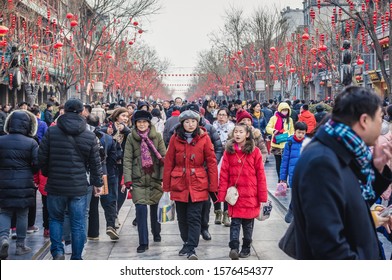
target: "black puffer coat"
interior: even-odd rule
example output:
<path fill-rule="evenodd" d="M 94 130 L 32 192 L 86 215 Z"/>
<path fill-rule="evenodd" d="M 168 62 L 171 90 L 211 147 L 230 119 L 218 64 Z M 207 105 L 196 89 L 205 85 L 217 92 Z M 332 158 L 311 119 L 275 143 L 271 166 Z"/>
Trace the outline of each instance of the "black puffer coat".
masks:
<path fill-rule="evenodd" d="M 58 118 L 56 126 L 49 127 L 47 132 L 41 142 L 39 149 L 39 162 L 43 175 L 48 177 L 46 188 L 47 194 L 66 196 L 80 196 L 86 194 L 88 184 L 86 170 L 90 170 L 90 184 L 94 186 L 102 186 L 102 170 L 99 152 L 99 147 L 94 133 L 86 129 L 86 121 L 82 116 L 75 113 L 66 113 Z M 68 135 L 73 136 L 76 144 L 83 156 L 83 160 L 67 136 Z"/>
<path fill-rule="evenodd" d="M 33 173 L 38 172 L 38 144 L 32 137 L 36 134 L 37 128 L 37 121 L 35 115 L 23 110 L 18 110 L 11 113 L 7 118 L 4 125 L 4 131 L 10 134 L 1 137 L 0 144 L 0 208 L 8 208 L 13 207 L 24 208 L 33 206 L 35 202 L 35 186 L 33 180 Z"/>

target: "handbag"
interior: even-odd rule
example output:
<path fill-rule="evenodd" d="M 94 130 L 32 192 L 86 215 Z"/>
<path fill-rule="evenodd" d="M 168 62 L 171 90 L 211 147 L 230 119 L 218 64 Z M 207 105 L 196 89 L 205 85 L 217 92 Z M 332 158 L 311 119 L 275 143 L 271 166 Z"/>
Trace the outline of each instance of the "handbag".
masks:
<path fill-rule="evenodd" d="M 287 184 L 285 183 L 278 183 L 277 186 L 277 188 L 275 192 L 275 196 L 286 196 L 287 194 Z"/>
<path fill-rule="evenodd" d="M 296 250 L 295 237 L 294 223 L 294 219 L 290 224 L 288 228 L 283 236 L 280 240 L 278 244 L 279 248 L 286 254 L 294 259 L 297 259 L 297 254 Z"/>
<path fill-rule="evenodd" d="M 273 206 L 272 207 L 272 203 L 269 199 L 266 203 L 262 203 L 262 208 L 261 206 L 260 212 L 257 218 L 256 216 L 256 219 L 260 221 L 264 221 L 268 219 L 270 216 Z"/>
<path fill-rule="evenodd" d="M 275 136 L 275 140 L 276 144 L 279 144 L 287 141 L 288 137 L 288 133 L 287 132 L 285 133 L 280 134 L 276 135 Z"/>
<path fill-rule="evenodd" d="M 238 176 L 236 181 L 234 185 L 229 187 L 227 190 L 225 198 L 225 201 L 232 206 L 234 206 L 236 203 L 239 197 L 239 194 L 237 188 L 237 183 L 242 172 L 242 169 L 244 165 L 246 159 L 246 155 L 244 159 Z"/>

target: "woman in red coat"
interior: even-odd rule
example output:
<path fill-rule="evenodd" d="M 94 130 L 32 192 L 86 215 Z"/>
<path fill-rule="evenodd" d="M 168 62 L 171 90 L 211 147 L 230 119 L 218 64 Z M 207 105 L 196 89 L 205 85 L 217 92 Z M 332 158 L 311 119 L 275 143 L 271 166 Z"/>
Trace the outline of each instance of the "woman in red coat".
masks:
<path fill-rule="evenodd" d="M 187 255 L 190 260 L 198 260 L 195 249 L 198 245 L 201 228 L 201 215 L 203 202 L 209 199 L 209 192 L 217 192 L 218 183 L 217 166 L 213 145 L 205 129 L 198 126 L 200 118 L 199 114 L 190 110 L 186 110 L 180 114 L 179 118 L 180 124 L 171 138 L 165 158 L 163 184 L 163 191 L 170 192 L 171 199 L 175 201 L 180 234 L 184 244 L 183 248 L 179 251 L 179 255 L 183 256 Z"/>
<path fill-rule="evenodd" d="M 228 205 L 228 212 L 231 218 L 230 235 L 229 246 L 231 250 L 229 254 L 231 259 L 245 258 L 250 256 L 250 249 L 254 224 L 254 220 L 260 213 L 260 204 L 267 201 L 267 186 L 263 162 L 260 150 L 255 148 L 254 140 L 253 140 L 251 128 L 245 125 L 238 124 L 234 127 L 233 134 L 233 138 L 227 142 L 225 151 L 222 160 L 219 183 L 218 201 L 224 201 L 228 187 L 236 185 L 239 194 L 239 198 L 234 206 Z M 239 252 L 239 239 L 241 224 L 243 231 L 243 242 L 241 252 Z"/>

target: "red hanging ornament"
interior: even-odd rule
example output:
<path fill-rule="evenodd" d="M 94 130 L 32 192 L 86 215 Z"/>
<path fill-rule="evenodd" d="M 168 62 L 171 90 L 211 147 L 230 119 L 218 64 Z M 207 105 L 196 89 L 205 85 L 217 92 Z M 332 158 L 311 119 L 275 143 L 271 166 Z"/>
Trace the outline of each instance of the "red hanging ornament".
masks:
<path fill-rule="evenodd" d="M 9 75 L 9 86 L 12 90 L 13 84 L 13 75 L 11 72 Z"/>
<path fill-rule="evenodd" d="M 66 16 L 66 18 L 70 20 L 71 19 L 75 16 L 71 13 L 67 13 Z"/>

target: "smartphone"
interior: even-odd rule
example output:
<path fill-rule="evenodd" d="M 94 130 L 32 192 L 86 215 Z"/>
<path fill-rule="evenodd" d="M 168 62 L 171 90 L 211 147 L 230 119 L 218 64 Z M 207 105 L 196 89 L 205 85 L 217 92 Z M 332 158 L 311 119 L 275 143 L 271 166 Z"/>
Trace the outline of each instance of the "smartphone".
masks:
<path fill-rule="evenodd" d="M 382 212 L 380 214 L 381 217 L 385 217 L 392 216 L 392 205 L 390 205 L 390 206 L 382 210 Z"/>

